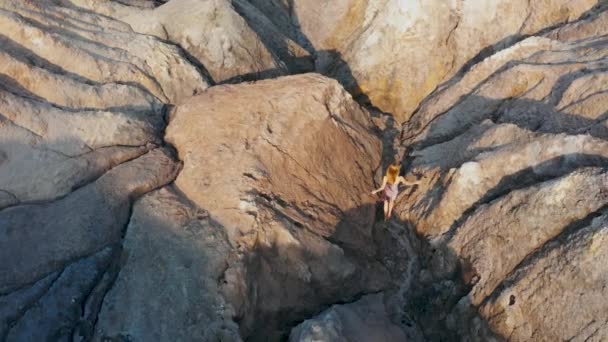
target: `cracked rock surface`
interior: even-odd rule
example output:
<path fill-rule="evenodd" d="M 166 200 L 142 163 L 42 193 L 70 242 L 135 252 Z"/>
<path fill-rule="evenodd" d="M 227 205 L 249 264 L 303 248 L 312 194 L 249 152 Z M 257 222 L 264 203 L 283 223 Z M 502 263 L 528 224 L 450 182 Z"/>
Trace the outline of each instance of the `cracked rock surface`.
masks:
<path fill-rule="evenodd" d="M 551 341 L 561 339 L 600 341 L 605 337 L 604 291 L 608 280 L 604 267 L 606 244 L 601 242 L 608 197 L 606 116 L 607 110 L 605 72 L 608 48 L 605 37 L 595 35 L 605 31 L 605 11 L 599 11 L 590 17 L 518 43 L 480 62 L 467 73 L 426 100 L 403 129 L 398 145 L 409 147 L 408 172 L 420 176 L 423 182 L 410 190 L 398 209 L 401 219 L 411 222 L 419 234 L 428 238 L 430 249 L 426 265 L 422 267 L 419 288 L 413 292 L 409 308 L 421 306 L 435 315 L 417 320 L 428 336 L 440 329 L 452 329 L 468 340 Z M 431 321 L 445 316 L 445 325 L 441 328 Z M 433 303 L 432 297 L 443 296 L 443 303 Z"/>
<path fill-rule="evenodd" d="M 376 291 L 385 287 L 390 276 L 385 268 L 376 258 L 377 250 L 369 241 L 373 238 L 374 206 L 367 194 L 372 187 L 374 172 L 380 161 L 381 142 L 371 134 L 372 125 L 367 112 L 356 104 L 337 82 L 315 74 L 306 74 L 259 82 L 254 84 L 215 87 L 183 104 L 172 113 L 166 139 L 176 147 L 184 166 L 175 183 L 192 201 L 209 212 L 210 216 L 222 226 L 231 242 L 243 257 L 246 268 L 241 284 L 252 293 L 244 298 L 240 293 L 234 301 L 244 334 L 268 334 L 270 322 L 276 322 L 278 331 L 284 324 L 297 321 L 321 305 L 326 305 L 337 299 L 347 300 L 361 293 Z M 265 101 L 255 101 L 265 95 Z"/>
<path fill-rule="evenodd" d="M 603 341 L 608 339 L 608 239 L 608 3 L 596 0 L 403 1 L 387 0 L 0 0 L 0 341 L 485 341 Z M 421 182 L 400 191 L 392 221 L 382 223 L 382 208 L 371 194 L 392 158 L 402 159 L 404 178 Z"/>

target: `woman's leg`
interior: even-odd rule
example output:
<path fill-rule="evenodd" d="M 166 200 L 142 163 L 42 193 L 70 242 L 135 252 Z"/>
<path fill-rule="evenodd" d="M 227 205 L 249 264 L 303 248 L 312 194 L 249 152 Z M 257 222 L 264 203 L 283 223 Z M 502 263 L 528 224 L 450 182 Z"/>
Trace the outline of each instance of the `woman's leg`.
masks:
<path fill-rule="evenodd" d="M 388 220 L 388 215 L 389 209 L 388 211 L 389 206 L 389 202 L 390 201 L 386 200 L 384 202 L 384 219 L 385 221 Z"/>
<path fill-rule="evenodd" d="M 390 219 L 392 215 L 392 212 L 394 204 L 394 199 L 393 201 L 392 199 L 388 201 L 388 218 Z"/>

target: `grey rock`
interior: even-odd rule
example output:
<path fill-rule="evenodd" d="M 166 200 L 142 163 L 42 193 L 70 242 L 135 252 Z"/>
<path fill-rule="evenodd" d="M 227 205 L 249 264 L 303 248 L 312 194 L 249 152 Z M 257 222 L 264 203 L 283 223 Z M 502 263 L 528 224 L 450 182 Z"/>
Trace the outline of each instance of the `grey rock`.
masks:
<path fill-rule="evenodd" d="M 167 341 L 240 341 L 238 326 L 232 321 L 235 311 L 224 297 L 223 290 L 226 280 L 224 274 L 229 267 L 239 267 L 235 252 L 230 245 L 221 226 L 212 220 L 205 211 L 186 201 L 168 186 L 143 196 L 134 206 L 133 213 L 124 238 L 121 270 L 113 286 L 104 299 L 96 327 L 94 340 L 99 341 L 126 336 L 135 341 Z"/>
<path fill-rule="evenodd" d="M 313 342 L 317 341 L 334 342 L 356 342 L 379 341 L 424 341 L 422 334 L 413 324 L 408 322 L 409 326 L 401 323 L 397 324 L 392 322 L 386 310 L 382 294 L 366 296 L 355 302 L 342 305 L 335 305 L 316 317 L 305 321 L 294 328 L 290 335 L 289 342 Z"/>

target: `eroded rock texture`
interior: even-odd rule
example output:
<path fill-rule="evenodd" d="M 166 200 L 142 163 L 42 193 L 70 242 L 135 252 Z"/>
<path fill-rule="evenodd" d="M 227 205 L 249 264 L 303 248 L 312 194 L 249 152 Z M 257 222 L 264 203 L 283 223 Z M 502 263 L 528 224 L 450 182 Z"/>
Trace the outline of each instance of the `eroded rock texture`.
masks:
<path fill-rule="evenodd" d="M 161 341 L 175 340 L 184 341 L 240 341 L 237 324 L 232 321 L 234 313 L 229 303 L 224 300 L 221 285 L 226 283 L 219 280 L 236 259 L 223 230 L 206 212 L 187 202 L 170 187 L 165 187 L 144 196 L 134 207 L 132 216 L 127 228 L 122 255 L 123 266 L 112 288 L 106 296 L 98 319 L 94 341 L 125 337 L 140 341 L 156 340 Z"/>
<path fill-rule="evenodd" d="M 173 181 L 180 166 L 170 148 L 161 147 L 166 102 L 176 102 L 207 87 L 207 82 L 177 47 L 154 38 L 134 33 L 123 23 L 78 8 L 49 1 L 0 1 L 0 118 L 0 245 L 1 249 L 0 284 L 1 303 L 0 340 L 12 341 L 91 339 L 102 300 L 118 271 L 122 237 L 131 215 L 131 205 L 139 196 Z"/>
<path fill-rule="evenodd" d="M 224 227 L 232 244 L 237 247 L 247 267 L 242 289 L 249 295 L 238 294 L 237 311 L 244 334 L 268 334 L 271 323 L 279 324 L 275 329 L 282 330 L 284 324 L 297 321 L 321 305 L 326 305 L 338 299 L 347 300 L 361 293 L 376 291 L 385 287 L 390 278 L 386 268 L 376 259 L 377 249 L 370 241 L 373 237 L 374 206 L 369 195 L 375 170 L 379 165 L 381 148 L 379 140 L 371 134 L 372 125 L 368 113 L 352 100 L 336 81 L 312 73 L 245 85 L 215 87 L 179 107 L 172 113 L 166 139 L 176 146 L 184 167 L 176 181 L 176 186 L 195 203 L 208 211 L 211 217 Z"/>
<path fill-rule="evenodd" d="M 469 66 L 474 58 L 483 50 L 482 56 L 486 56 L 494 50 L 507 46 L 522 37 L 533 34 L 549 27 L 574 20 L 598 4 L 597 0 L 567 1 L 563 0 L 539 1 L 516 0 L 484 1 L 467 0 L 457 1 L 345 0 L 326 2 L 303 0 L 282 1 L 248 0 L 269 16 L 298 42 L 316 51 L 316 66 L 318 71 L 329 74 L 341 80 L 349 90 L 368 97 L 374 105 L 385 111 L 393 113 L 398 120 L 404 121 L 408 119 L 421 101 L 439 85 L 453 76 L 464 66 Z"/>
<path fill-rule="evenodd" d="M 384 304 L 382 295 L 369 295 L 356 302 L 344 305 L 336 305 L 313 319 L 305 321 L 293 329 L 290 336 L 290 341 L 326 341 L 330 342 L 347 341 L 423 341 L 421 334 L 414 328 L 406 329 L 392 322 Z"/>
<path fill-rule="evenodd" d="M 607 339 L 608 117 L 608 4 L 597 0 L 498 1 L 288 0 L 0 0 L 0 341 L 282 341 L 602 341 Z M 404 177 L 422 182 L 401 192 L 392 222 L 383 222 L 375 198 L 369 194 L 396 153 L 404 162 Z"/>
<path fill-rule="evenodd" d="M 137 32 L 148 34 L 177 43 L 207 71 L 211 79 L 216 82 L 234 82 L 264 78 L 276 77 L 285 74 L 312 70 L 313 64 L 308 52 L 287 36 L 256 8 L 244 0 L 229 1 L 225 0 L 173 0 L 160 7 L 143 9 L 111 1 L 79 0 L 71 0 L 74 4 L 111 16 L 127 23 Z"/>
<path fill-rule="evenodd" d="M 607 111 L 605 69 L 608 47 L 605 38 L 595 36 L 605 29 L 605 12 L 600 12 L 584 20 L 556 29 L 541 37 L 529 38 L 477 64 L 466 74 L 427 99 L 403 130 L 401 143 L 410 146 L 409 171 L 423 177 L 423 183 L 410 191 L 401 208 L 401 217 L 414 223 L 418 232 L 430 239 L 434 254 L 428 258 L 433 281 L 460 278 L 468 288 L 452 295 L 463 297 L 448 319 L 456 329 L 467 330 L 458 316 L 467 315 L 463 307 L 479 308 L 480 317 L 497 336 L 513 341 L 570 339 L 579 340 L 602 340 L 604 316 L 602 306 L 605 302 L 602 291 L 608 280 L 603 269 L 602 252 L 604 244 L 595 244 L 591 253 L 590 240 L 601 241 L 602 219 L 593 219 L 604 214 L 608 201 L 608 147 L 605 115 Z M 477 330 L 476 338 L 483 340 L 481 320 L 477 320 L 465 335 Z"/>

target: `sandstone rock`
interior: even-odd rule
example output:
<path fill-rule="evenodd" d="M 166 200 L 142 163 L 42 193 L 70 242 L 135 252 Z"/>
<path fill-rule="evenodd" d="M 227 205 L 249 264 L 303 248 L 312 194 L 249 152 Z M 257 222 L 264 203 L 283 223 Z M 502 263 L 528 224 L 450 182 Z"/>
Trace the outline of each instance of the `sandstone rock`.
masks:
<path fill-rule="evenodd" d="M 593 284 L 606 283 L 601 276 L 601 247 L 597 247 L 599 258 L 589 262 L 586 250 L 594 234 L 602 230 L 604 219 L 597 220 L 587 228 L 593 218 L 604 214 L 608 192 L 605 168 L 608 164 L 608 152 L 606 124 L 605 77 L 606 41 L 594 35 L 603 28 L 604 12 L 600 11 L 578 22 L 560 27 L 543 37 L 531 37 L 484 60 L 425 100 L 409 122 L 404 125 L 398 148 L 409 149 L 407 173 L 422 175 L 423 183 L 409 190 L 397 209 L 401 219 L 411 221 L 419 233 L 430 238 L 428 250 L 423 252 L 418 286 L 410 292 L 410 303 L 422 305 L 420 313 L 413 312 L 426 337 L 441 336 L 440 329 L 447 329 L 466 341 L 506 340 L 510 341 L 597 340 L 602 340 L 604 316 L 601 304 L 602 286 L 586 286 L 588 277 Z M 592 276 L 589 270 L 597 271 L 598 276 Z"/>
<path fill-rule="evenodd" d="M 66 195 L 74 189 L 95 179 L 114 166 L 144 154 L 148 149 L 145 144 L 158 142 L 160 127 L 159 118 L 152 117 L 147 118 L 142 115 L 112 112 L 90 111 L 81 111 L 77 112 L 58 109 L 42 102 L 35 101 L 0 90 L 0 100 L 5 108 L 0 116 L 0 142 L 0 190 L 9 197 L 5 205 L 0 200 L 0 208 L 11 204 L 54 199 Z"/>
<path fill-rule="evenodd" d="M 608 204 L 608 174 L 602 173 L 600 169 L 583 169 L 558 179 L 513 192 L 490 204 L 479 207 L 458 229 L 448 245 L 463 260 L 469 264 L 479 278 L 469 294 L 473 305 L 479 305 L 504 279 L 524 258 L 569 227 Z"/>
<path fill-rule="evenodd" d="M 166 151 L 156 149 L 132 161 L 120 165 L 109 171 L 93 183 L 79 189 L 66 197 L 50 203 L 16 206 L 0 211 L 0 256 L 4 261 L 0 266 L 0 293 L 15 290 L 65 266 L 70 261 L 96 252 L 107 246 L 120 241 L 122 232 L 129 219 L 130 200 L 165 184 L 173 179 L 177 170 L 173 160 Z"/>
<path fill-rule="evenodd" d="M 88 0 L 79 0 L 74 3 L 114 17 L 128 23 L 137 32 L 153 35 L 162 39 L 169 40 L 179 45 L 201 64 L 215 82 L 232 82 L 274 77 L 286 74 L 290 71 L 300 71 L 312 69 L 312 62 L 307 60 L 308 53 L 287 37 L 255 8 L 244 1 L 208 0 L 174 0 L 154 9 L 143 10 L 113 2 L 100 2 Z"/>
<path fill-rule="evenodd" d="M 496 121 L 511 122 L 533 130 L 551 132 L 583 132 L 595 123 L 601 116 L 602 110 L 606 106 L 601 102 L 592 102 L 602 95 L 604 84 L 600 81 L 604 75 L 601 59 L 607 55 L 601 40 L 595 40 L 597 48 L 585 49 L 592 42 L 563 44 L 555 41 L 549 42 L 543 40 L 533 50 L 526 47 L 537 44 L 537 38 L 531 38 L 486 60 L 474 68 L 461 80 L 443 90 L 424 104 L 408 124 L 404 125 L 404 142 L 424 146 L 452 139 L 468 128 L 486 118 L 490 118 Z M 521 56 L 521 50 L 535 53 Z M 512 61 L 523 57 L 522 61 Z"/>
<path fill-rule="evenodd" d="M 425 341 L 418 330 L 414 327 L 403 326 L 391 322 L 384 305 L 382 295 L 368 295 L 353 303 L 342 305 L 335 305 L 313 319 L 306 320 L 293 329 L 289 337 L 289 342 L 310 342 L 315 341 L 342 342 L 390 341 Z"/>
<path fill-rule="evenodd" d="M 588 17 L 576 22 L 556 28 L 546 35 L 551 38 L 562 41 L 574 41 L 587 38 L 600 37 L 608 33 L 608 21 L 606 18 L 608 14 L 606 11 L 608 5 L 604 2 L 600 2 L 595 10 Z"/>
<path fill-rule="evenodd" d="M 608 135 L 602 115 L 608 108 L 602 98 L 605 89 L 604 72 L 597 57 L 607 56 L 599 41 L 591 51 L 579 42 L 566 44 L 531 38 L 475 66 L 463 79 L 444 89 L 425 103 L 408 124 L 404 125 L 402 144 L 414 146 L 412 170 L 426 174 L 426 183 L 412 194 L 409 216 L 418 222 L 417 229 L 424 234 L 436 236 L 448 231 L 466 211 L 497 196 L 513 187 L 528 185 L 535 180 L 562 175 L 582 165 L 603 165 L 608 151 L 605 139 Z M 513 58 L 521 58 L 525 59 L 516 63 L 508 63 Z M 428 189 L 434 189 L 426 194 L 421 194 Z"/>
<path fill-rule="evenodd" d="M 574 341 L 602 341 L 608 338 L 606 297 L 608 242 L 607 244 L 608 224 L 606 213 L 589 223 L 580 222 L 583 227 L 579 230 L 571 233 L 567 232 L 564 236 L 531 255 L 524 261 L 518 270 L 505 279 L 502 286 L 481 307 L 481 312 L 488 320 L 493 329 L 513 341 L 570 339 Z"/>
<path fill-rule="evenodd" d="M 77 109 L 127 109 L 135 111 L 159 111 L 161 107 L 161 102 L 147 92 L 135 86 L 114 83 L 100 84 L 90 84 L 86 81 L 76 79 L 72 76 L 53 72 L 46 68 L 38 67 L 22 60 L 23 56 L 27 56 L 27 50 L 15 46 L 17 44 L 6 39 L 1 44 L 7 47 L 14 46 L 4 51 L 0 51 L 0 56 L 3 87 L 15 93 L 44 100 L 55 105 Z"/>
<path fill-rule="evenodd" d="M 266 47 L 268 49 L 278 56 L 282 62 L 286 65 L 291 74 L 314 71 L 314 65 L 313 56 L 303 47 L 288 37 L 290 37 L 280 26 L 276 26 L 272 19 L 266 16 L 255 7 L 245 0 L 239 0 L 231 2 L 235 9 L 247 22 L 251 29 L 255 31 Z"/>
<path fill-rule="evenodd" d="M 420 102 L 439 85 L 453 76 L 482 50 L 489 51 L 494 46 L 499 49 L 522 36 L 529 35 L 551 26 L 574 20 L 597 4 L 597 0 L 569 1 L 558 0 L 539 2 L 505 0 L 496 2 L 461 1 L 450 3 L 443 1 L 422 1 L 406 2 L 395 0 L 343 0 L 321 5 L 319 1 L 297 0 L 287 2 L 278 0 L 266 2 L 250 0 L 283 27 L 290 23 L 293 38 L 298 37 L 301 45 L 310 44 L 316 52 L 318 70 L 338 78 L 353 92 L 367 96 L 374 105 L 385 111 L 393 113 L 400 122 L 407 121 Z"/>
<path fill-rule="evenodd" d="M 103 340 L 266 341 L 290 340 L 384 340 L 541 341 L 606 339 L 605 246 L 608 157 L 606 3 L 595 0 L 410 2 L 387 0 L 288 1 L 284 0 L 102 0 L 0 0 L 0 278 L 0 340 Z M 408 179 L 422 179 L 421 184 L 401 191 L 394 221 L 378 224 L 378 207 L 369 193 L 394 155 L 409 150 L 404 171 Z M 313 73 L 248 84 L 209 86 L 304 72 L 313 68 L 340 81 L 359 100 L 381 108 L 363 110 L 337 82 Z M 185 165 L 174 185 L 179 166 L 163 139 L 167 119 L 171 123 L 166 132 L 167 142 L 174 145 Z M 400 140 L 392 119 L 379 110 L 390 111 L 403 124 Z M 509 45 L 539 30 L 543 33 Z"/>
<path fill-rule="evenodd" d="M 170 188 L 163 188 L 146 195 L 136 202 L 124 241 L 122 257 L 124 264 L 116 281 L 104 300 L 97 324 L 95 340 L 104 341 L 109 338 L 128 336 L 137 341 L 160 340 L 199 341 L 240 341 L 237 324 L 231 321 L 234 311 L 224 299 L 222 292 L 224 273 L 235 258 L 222 227 L 213 221 L 206 212 L 187 202 Z"/>
<path fill-rule="evenodd" d="M 101 84 L 114 83 L 134 85 L 147 91 L 163 101 L 178 102 L 182 99 L 204 89 L 207 85 L 197 69 L 188 62 L 177 48 L 146 35 L 137 34 L 127 29 L 122 30 L 106 29 L 97 22 L 100 16 L 88 13 L 79 20 L 80 16 L 69 17 L 62 13 L 64 9 L 52 2 L 28 2 L 4 0 L 0 8 L 0 29 L 10 43 L 6 52 L 14 54 L 24 50 L 27 54 L 16 59 L 34 55 L 33 63 L 43 60 L 43 66 L 50 64 L 53 72 L 69 76 L 83 83 L 95 84 L 106 93 L 112 92 L 112 86 L 101 87 Z M 31 78 L 37 77 L 36 73 L 31 73 L 22 80 L 17 80 L 24 88 L 33 87 L 35 92 L 44 92 L 41 86 L 32 85 Z M 52 77 L 48 73 L 40 72 L 43 81 L 71 83 L 60 76 Z M 84 12 L 69 6 L 73 14 Z M 135 94 L 141 91 L 122 86 Z M 18 68 L 18 62 L 14 66 L 8 65 L 2 68 Z M 91 87 L 83 86 L 86 90 Z M 14 70 L 13 75 L 18 73 Z"/>
<path fill-rule="evenodd" d="M 560 175 L 584 165 L 605 165 L 608 160 L 608 142 L 582 135 L 574 136 L 559 135 L 555 136 L 544 135 L 530 141 L 515 142 L 488 152 L 483 153 L 466 162 L 462 163 L 457 170 L 451 169 L 443 179 L 432 179 L 426 184 L 432 187 L 443 187 L 436 195 L 424 197 L 413 196 L 418 201 L 409 212 L 410 217 L 419 217 L 417 228 L 420 233 L 435 237 L 454 229 L 460 224 L 459 219 L 465 216 L 467 212 L 515 188 L 523 187 L 533 182 Z"/>
<path fill-rule="evenodd" d="M 283 326 L 272 327 L 271 322 L 285 324 L 302 318 L 320 304 L 350 298 L 355 294 L 382 288 L 389 278 L 385 270 L 374 258 L 376 252 L 370 242 L 374 217 L 374 207 L 368 194 L 373 187 L 373 174 L 380 160 L 380 142 L 370 134 L 371 124 L 368 116 L 335 81 L 312 73 L 245 85 L 215 87 L 179 107 L 172 113 L 166 139 L 176 146 L 184 167 L 176 181 L 176 186 L 200 207 L 208 210 L 212 218 L 224 227 L 231 241 L 247 259 L 247 279 L 252 295 L 245 306 L 237 309 L 244 337 L 252 333 L 258 338 L 270 338 L 273 328 L 281 332 Z"/>

